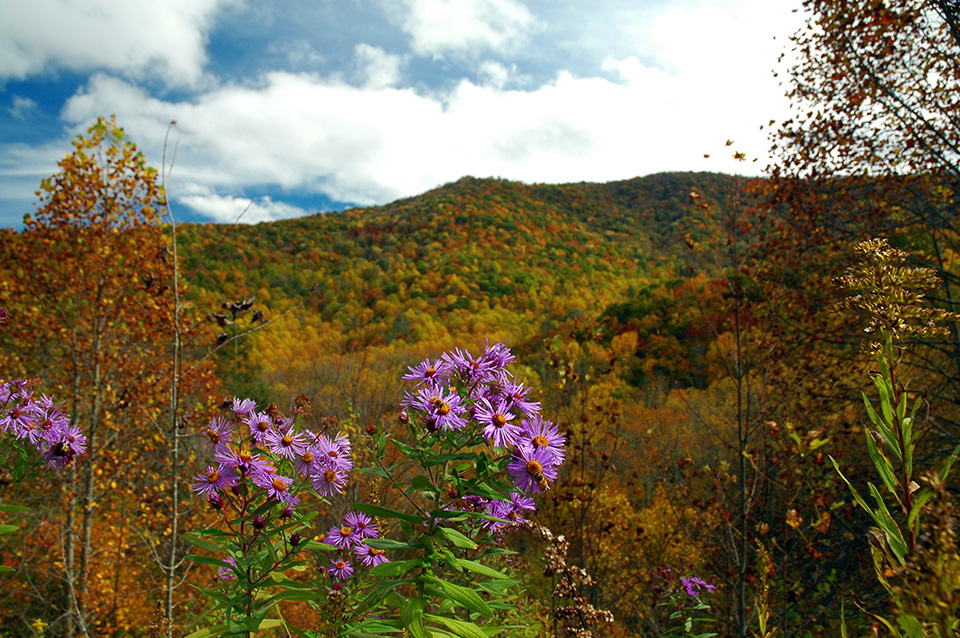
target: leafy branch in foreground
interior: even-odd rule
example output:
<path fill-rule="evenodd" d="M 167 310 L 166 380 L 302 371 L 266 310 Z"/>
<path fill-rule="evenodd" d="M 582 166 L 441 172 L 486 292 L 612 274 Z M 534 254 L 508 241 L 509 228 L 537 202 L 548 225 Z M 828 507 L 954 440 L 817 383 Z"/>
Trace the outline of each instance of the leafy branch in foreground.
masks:
<path fill-rule="evenodd" d="M 905 266 L 907 254 L 890 247 L 885 240 L 872 240 L 856 246 L 864 261 L 836 281 L 842 288 L 861 292 L 838 305 L 841 310 L 866 311 L 870 318 L 866 332 L 880 337 L 869 345 L 875 352 L 877 368 L 871 375 L 879 397 L 879 411 L 864 393 L 864 405 L 871 425 L 866 436 L 869 456 L 881 480 L 881 487 L 868 483 L 872 506 L 840 471 L 839 464 L 831 457 L 834 467 L 849 487 L 856 502 L 868 513 L 875 525 L 868 534 L 876 576 L 894 603 L 894 622 L 878 614 L 869 614 L 897 638 L 947 637 L 955 635 L 960 602 L 960 556 L 957 551 L 955 505 L 943 484 L 960 450 L 960 446 L 945 460 L 939 471 L 925 474 L 915 481 L 915 451 L 923 432 L 917 419 L 924 402 L 924 395 L 911 392 L 898 375 L 902 351 L 898 343 L 907 338 L 937 334 L 943 330 L 936 322 L 960 320 L 960 316 L 940 310 L 920 307 L 924 290 L 935 288 L 939 283 L 932 270 Z"/>

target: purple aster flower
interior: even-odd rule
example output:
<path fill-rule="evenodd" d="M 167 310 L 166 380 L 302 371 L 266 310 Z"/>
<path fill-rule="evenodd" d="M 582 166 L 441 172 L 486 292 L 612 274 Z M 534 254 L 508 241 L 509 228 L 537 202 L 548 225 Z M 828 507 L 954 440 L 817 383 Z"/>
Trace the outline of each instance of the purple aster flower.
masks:
<path fill-rule="evenodd" d="M 556 480 L 558 472 L 548 451 L 544 448 L 534 448 L 526 446 L 518 446 L 514 451 L 513 457 L 508 465 L 508 472 L 520 490 L 527 493 L 539 493 L 548 489 L 548 483 Z"/>
<path fill-rule="evenodd" d="M 546 449 L 553 460 L 553 464 L 558 466 L 563 464 L 565 457 L 565 437 L 557 431 L 556 426 L 550 421 L 538 416 L 530 419 L 526 419 L 521 422 L 522 434 L 518 445 L 529 445 L 536 449 Z"/>
<path fill-rule="evenodd" d="M 350 563 L 342 559 L 335 560 L 332 560 L 329 568 L 327 568 L 327 573 L 332 577 L 339 580 L 345 580 L 349 578 L 354 571 Z"/>
<path fill-rule="evenodd" d="M 502 533 L 505 527 L 516 527 L 521 525 L 525 520 L 522 514 L 525 511 L 535 511 L 535 504 L 532 498 L 513 492 L 509 501 L 490 501 L 487 506 L 486 513 L 493 516 L 510 522 L 504 523 L 497 521 L 484 521 L 484 526 L 496 533 Z"/>
<path fill-rule="evenodd" d="M 68 445 L 77 443 L 77 434 L 82 438 L 82 442 L 74 446 L 76 454 L 82 454 L 85 449 L 86 438 L 76 425 L 73 431 L 70 430 L 70 420 L 62 405 L 46 405 L 41 403 L 44 407 L 42 416 L 37 425 L 37 429 L 40 439 L 48 443 L 53 443 L 63 440 L 68 433 L 72 434 L 74 441 L 67 441 Z M 42 446 L 38 440 L 35 445 Z"/>
<path fill-rule="evenodd" d="M 491 500 L 486 504 L 485 511 L 486 514 L 493 517 L 506 520 L 503 501 Z M 507 523 L 502 521 L 497 521 L 484 519 L 482 523 L 482 527 L 488 530 L 493 534 L 498 536 L 502 534 Z"/>
<path fill-rule="evenodd" d="M 218 465 L 209 465 L 205 473 L 201 473 L 197 475 L 191 488 L 192 492 L 209 497 L 214 493 L 223 492 L 228 488 L 235 484 L 236 478 L 236 470 L 225 464 L 221 463 Z"/>
<path fill-rule="evenodd" d="M 43 458 L 48 467 L 59 468 L 70 466 L 74 461 L 76 457 L 86 452 L 86 438 L 78 426 L 68 424 L 57 439 L 38 441 L 38 446 L 44 445 L 43 449 L 38 448 L 43 454 Z"/>
<path fill-rule="evenodd" d="M 224 562 L 229 563 L 233 569 L 226 567 L 222 567 L 218 568 L 216 577 L 218 581 L 237 580 L 236 567 L 236 560 L 231 556 L 224 557 Z"/>
<path fill-rule="evenodd" d="M 259 474 L 254 477 L 254 483 L 265 490 L 269 498 L 277 500 L 286 505 L 295 505 L 299 503 L 299 499 L 289 492 L 289 486 L 293 483 L 293 479 L 275 473 L 273 474 Z"/>
<path fill-rule="evenodd" d="M 697 598 L 702 590 L 704 589 L 708 592 L 712 592 L 717 587 L 714 585 L 710 585 L 697 576 L 693 576 L 691 577 L 681 577 L 681 584 L 685 589 L 688 595 L 693 598 Z"/>
<path fill-rule="evenodd" d="M 428 421 L 433 424 L 434 428 L 446 431 L 456 431 L 465 427 L 467 422 L 463 415 L 467 412 L 458 394 L 450 392 L 446 393 L 438 386 L 429 386 L 418 391 L 417 395 L 416 408 L 424 412 Z"/>
<path fill-rule="evenodd" d="M 445 383 L 451 375 L 453 370 L 450 364 L 442 359 L 438 359 L 432 362 L 428 359 L 419 364 L 415 367 L 407 367 L 411 372 L 402 377 L 403 380 L 416 381 L 416 387 L 426 384 L 432 384 L 437 385 Z"/>
<path fill-rule="evenodd" d="M 349 458 L 352 456 L 352 446 L 349 438 L 347 434 L 340 431 L 333 440 L 333 443 L 338 446 L 342 454 Z"/>
<path fill-rule="evenodd" d="M 533 417 L 539 414 L 541 410 L 541 406 L 539 402 L 526 400 L 529 390 L 523 382 L 517 383 L 510 381 L 502 385 L 501 391 L 504 398 L 508 403 L 509 408 L 518 410 L 528 417 Z"/>
<path fill-rule="evenodd" d="M 264 412 L 254 412 L 243 418 L 242 421 L 249 429 L 254 443 L 259 446 L 263 444 L 266 433 L 273 429 L 273 424 L 268 414 Z"/>
<path fill-rule="evenodd" d="M 483 357 L 474 357 L 469 351 L 457 349 L 452 352 L 447 352 L 442 355 L 443 359 L 457 374 L 464 382 L 484 382 L 491 381 L 495 375 L 494 362 Z"/>
<path fill-rule="evenodd" d="M 311 481 L 314 488 L 319 494 L 325 497 L 330 497 L 334 492 L 338 493 L 342 493 L 346 483 L 346 472 L 333 467 L 327 467 L 311 477 Z"/>
<path fill-rule="evenodd" d="M 241 399 L 235 397 L 232 402 L 232 410 L 236 417 L 239 418 L 244 417 L 254 412 L 256 408 L 256 404 L 252 399 L 246 398 L 241 400 Z"/>
<path fill-rule="evenodd" d="M 345 515 L 344 520 L 346 526 L 350 526 L 361 540 L 365 538 L 378 538 L 378 531 L 377 524 L 367 514 L 351 511 Z"/>
<path fill-rule="evenodd" d="M 32 400 L 32 397 L 26 392 L 21 392 L 18 403 L 13 406 L 0 415 L 0 429 L 8 432 L 17 438 L 25 438 L 28 432 L 33 429 L 35 420 L 40 409 Z"/>
<path fill-rule="evenodd" d="M 204 432 L 206 438 L 205 447 L 218 451 L 232 442 L 233 427 L 227 419 L 218 416 L 213 418 L 209 426 Z"/>
<path fill-rule="evenodd" d="M 326 537 L 325 542 L 332 544 L 343 550 L 349 549 L 360 543 L 362 539 L 356 529 L 345 523 L 340 527 L 332 527 Z"/>
<path fill-rule="evenodd" d="M 295 461 L 295 468 L 298 474 L 305 477 L 309 477 L 321 470 L 321 464 L 322 460 L 315 446 L 316 445 L 306 445 L 300 453 Z"/>
<path fill-rule="evenodd" d="M 255 454 L 244 448 L 240 450 L 229 447 L 216 452 L 213 460 L 224 465 L 232 468 L 242 477 L 248 477 L 252 478 L 261 475 L 274 473 L 274 469 L 271 463 L 267 460 L 261 458 L 259 454 Z"/>
<path fill-rule="evenodd" d="M 263 443 L 267 449 L 278 456 L 289 460 L 293 460 L 300 456 L 304 449 L 307 441 L 305 436 L 301 433 L 293 434 L 292 430 L 288 430 L 270 429 L 264 434 Z"/>
<path fill-rule="evenodd" d="M 48 440 L 43 436 L 48 433 L 49 442 L 56 442 L 63 433 L 65 423 L 61 422 L 60 427 L 55 425 L 48 410 L 41 406 L 40 402 L 36 402 L 32 404 L 33 410 L 31 416 L 25 420 L 23 426 L 16 435 L 19 439 L 25 439 L 32 445 L 42 450 Z"/>
<path fill-rule="evenodd" d="M 504 343 L 497 343 L 490 347 L 488 340 L 485 340 L 485 349 L 482 358 L 491 365 L 491 371 L 498 375 L 505 371 L 506 367 L 515 361 L 515 357 Z"/>
<path fill-rule="evenodd" d="M 527 511 L 536 511 L 536 505 L 534 499 L 513 491 L 510 496 L 510 504 L 513 510 L 518 512 Z"/>
<path fill-rule="evenodd" d="M 371 547 L 361 543 L 354 547 L 354 554 L 366 565 L 372 567 L 388 561 L 383 550 Z"/>
<path fill-rule="evenodd" d="M 510 423 L 515 417 L 509 411 L 505 402 L 501 399 L 495 406 L 487 399 L 483 399 L 475 405 L 476 409 L 475 419 L 484 426 L 483 435 L 496 448 L 506 448 L 516 444 L 521 432 L 520 427 Z"/>
<path fill-rule="evenodd" d="M 314 447 L 318 456 L 321 459 L 320 466 L 325 469 L 329 467 L 337 470 L 346 474 L 353 466 L 352 456 L 349 451 L 345 452 L 342 446 L 331 440 L 323 434 L 317 440 Z"/>

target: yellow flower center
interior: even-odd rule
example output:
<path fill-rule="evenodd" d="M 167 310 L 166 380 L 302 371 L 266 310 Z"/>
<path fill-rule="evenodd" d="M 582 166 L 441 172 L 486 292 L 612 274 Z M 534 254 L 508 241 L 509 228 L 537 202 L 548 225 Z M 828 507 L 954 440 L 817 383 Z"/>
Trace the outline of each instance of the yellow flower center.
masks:
<path fill-rule="evenodd" d="M 218 481 L 220 477 L 219 471 L 215 470 L 210 470 L 207 475 L 207 479 L 209 483 L 214 483 Z"/>
<path fill-rule="evenodd" d="M 532 439 L 532 443 L 537 447 L 548 447 L 548 442 L 545 437 L 538 435 Z"/>
<path fill-rule="evenodd" d="M 328 469 L 324 474 L 325 480 L 329 483 L 334 483 L 337 478 L 337 474 L 333 469 Z"/>
<path fill-rule="evenodd" d="M 257 423 L 257 428 L 259 432 L 264 432 L 268 430 L 270 426 L 270 422 L 266 420 L 262 420 Z"/>
<path fill-rule="evenodd" d="M 345 569 L 346 565 L 344 561 L 337 561 L 336 565 L 337 569 L 341 569 L 339 570 Z"/>
<path fill-rule="evenodd" d="M 502 414 L 497 413 L 493 415 L 492 420 L 493 425 L 498 428 L 502 428 L 507 422 L 506 417 Z"/>
<path fill-rule="evenodd" d="M 275 477 L 272 482 L 274 489 L 278 491 L 286 491 L 288 487 L 286 483 L 282 481 L 279 477 Z"/>
<path fill-rule="evenodd" d="M 451 410 L 451 406 L 445 401 L 441 401 L 437 409 L 438 413 L 442 416 L 449 414 Z"/>
<path fill-rule="evenodd" d="M 303 453 L 302 458 L 303 462 L 308 464 L 312 462 L 314 458 L 313 454 L 308 450 Z"/>
<path fill-rule="evenodd" d="M 289 434 L 285 434 L 281 440 L 282 445 L 287 446 L 287 447 L 291 446 L 293 441 L 291 436 Z"/>
<path fill-rule="evenodd" d="M 340 531 L 342 536 L 344 537 L 348 537 L 352 535 L 353 531 L 351 527 L 347 526 L 343 526 Z"/>
<path fill-rule="evenodd" d="M 526 468 L 527 472 L 532 475 L 536 475 L 541 473 L 543 469 L 542 465 L 538 461 L 534 460 L 527 461 Z"/>

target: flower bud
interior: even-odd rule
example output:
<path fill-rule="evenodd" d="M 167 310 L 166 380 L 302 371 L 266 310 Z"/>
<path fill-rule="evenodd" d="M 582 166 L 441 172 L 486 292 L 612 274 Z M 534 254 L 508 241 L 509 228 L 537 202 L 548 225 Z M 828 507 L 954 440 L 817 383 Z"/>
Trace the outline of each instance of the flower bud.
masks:
<path fill-rule="evenodd" d="M 409 416 L 406 410 L 402 409 L 399 413 L 398 415 L 398 419 L 400 423 L 405 424 L 409 422 Z"/>
<path fill-rule="evenodd" d="M 258 515 L 253 518 L 253 527 L 258 530 L 263 530 L 266 526 L 266 520 L 262 515 Z"/>

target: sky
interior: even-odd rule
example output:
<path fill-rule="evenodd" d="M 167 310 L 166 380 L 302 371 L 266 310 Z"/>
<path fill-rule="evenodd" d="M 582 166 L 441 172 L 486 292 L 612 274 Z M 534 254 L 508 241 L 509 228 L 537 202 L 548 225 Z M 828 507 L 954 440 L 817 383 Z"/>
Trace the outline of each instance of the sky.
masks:
<path fill-rule="evenodd" d="M 0 22 L 0 227 L 21 227 L 23 215 L 35 209 L 35 190 L 72 148 L 69 142 L 100 117 L 113 115 L 155 168 L 175 157 L 166 189 L 178 221 L 256 223 L 352 207 L 381 204 L 416 195 L 466 175 L 543 183 L 607 182 L 667 171 L 710 171 L 759 175 L 770 161 L 769 123 L 790 117 L 784 82 L 787 62 L 777 62 L 804 19 L 797 0 L 158 0 L 0 0 L 5 18 Z M 733 152 L 744 152 L 747 162 L 733 160 Z"/>

